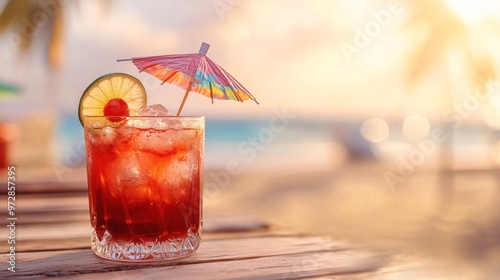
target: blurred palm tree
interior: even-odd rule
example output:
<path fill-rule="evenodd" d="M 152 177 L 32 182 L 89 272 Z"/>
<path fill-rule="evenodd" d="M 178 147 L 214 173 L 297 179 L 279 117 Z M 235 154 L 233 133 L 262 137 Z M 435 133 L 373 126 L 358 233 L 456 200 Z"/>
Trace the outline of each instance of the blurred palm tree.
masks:
<path fill-rule="evenodd" d="M 19 52 L 24 53 L 30 48 L 37 34 L 43 34 L 49 37 L 47 51 L 48 62 L 51 67 L 56 67 L 60 65 L 62 60 L 62 55 L 61 51 L 63 43 L 64 21 L 64 11 L 62 1 L 58 0 L 44 1 L 18 0 L 9 0 L 5 5 L 0 15 L 0 35 L 6 35 L 12 46 Z"/>
<path fill-rule="evenodd" d="M 406 63 L 407 67 L 407 83 L 411 89 L 431 75 L 439 74 L 440 78 L 445 77 L 445 87 L 444 98 L 445 106 L 452 109 L 456 102 L 456 98 L 460 87 L 466 83 L 471 88 L 475 88 L 483 84 L 482 90 L 486 90 L 483 85 L 498 78 L 498 67 L 495 63 L 495 50 L 490 47 L 492 39 L 498 47 L 500 43 L 500 24 L 492 19 L 484 17 L 473 25 L 465 22 L 454 12 L 445 0 L 421 0 L 417 1 L 408 1 L 408 18 L 403 26 L 402 31 L 413 43 L 408 54 Z M 454 163 L 453 148 L 453 137 L 455 128 L 444 122 L 443 126 L 450 142 L 441 149 L 440 178 L 440 184 L 446 198 L 452 197 L 454 184 L 452 173 L 452 168 Z M 470 1 L 471 9 L 476 2 Z M 462 73 L 457 76 L 457 67 Z M 465 82 L 462 77 L 466 77 Z"/>
<path fill-rule="evenodd" d="M 500 42 L 498 35 L 500 31 L 500 24 L 490 19 L 485 19 L 477 25 L 488 38 L 481 38 L 474 26 L 466 23 L 458 16 L 452 10 L 445 0 L 421 0 L 417 1 L 409 1 L 409 17 L 402 31 L 420 35 L 420 40 L 415 46 L 408 58 L 408 68 L 407 77 L 410 85 L 414 85 L 431 70 L 441 65 L 450 67 L 450 59 L 460 59 L 469 70 L 470 83 L 477 85 L 498 76 L 498 68 L 495 64 L 493 50 L 487 48 L 487 40 L 493 39 Z M 475 5 L 472 0 L 469 5 Z"/>
<path fill-rule="evenodd" d="M 61 0 L 46 0 L 42 1 L 34 0 L 8 0 L 4 6 L 0 14 L 0 36 L 6 35 L 15 51 L 22 53 L 26 53 L 34 43 L 37 36 L 46 38 L 46 47 L 49 66 L 56 68 L 61 65 L 63 56 L 63 48 L 65 24 L 65 20 L 67 13 L 66 7 L 70 4 L 77 4 L 82 2 L 74 0 L 73 1 Z M 110 8 L 111 0 L 99 1 L 99 5 L 106 8 Z"/>

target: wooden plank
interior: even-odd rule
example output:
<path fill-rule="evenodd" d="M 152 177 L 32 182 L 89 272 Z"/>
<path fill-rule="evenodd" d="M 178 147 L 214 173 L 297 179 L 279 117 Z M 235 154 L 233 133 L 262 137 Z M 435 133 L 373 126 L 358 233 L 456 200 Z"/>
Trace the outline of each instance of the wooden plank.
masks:
<path fill-rule="evenodd" d="M 85 167 L 73 168 L 63 168 L 63 170 L 58 170 L 54 167 L 38 168 L 23 167 L 16 170 L 16 193 L 19 194 L 46 193 L 57 193 L 80 192 L 84 192 L 87 190 L 86 171 Z M 0 182 L 7 182 L 7 174 L 0 174 Z M 4 194 L 7 192 L 5 188 L 0 189 L 0 194 Z"/>
<path fill-rule="evenodd" d="M 83 193 L 87 192 L 87 181 L 68 181 L 56 182 L 52 181 L 42 182 L 44 181 L 39 182 L 19 182 L 16 187 L 16 194 L 49 194 L 72 193 Z M 6 191 L 3 190 L 0 193 L 5 195 Z"/>
<path fill-rule="evenodd" d="M 22 223 L 18 223 L 16 229 L 18 239 L 23 241 L 34 240 L 40 240 L 58 238 L 71 238 L 88 236 L 90 232 L 90 223 L 88 219 L 86 221 L 80 222 L 69 222 L 57 224 L 45 223 L 23 225 Z M 206 233 L 242 232 L 265 231 L 269 229 L 270 225 L 263 221 L 249 217 L 242 216 L 238 218 L 230 217 L 208 217 L 204 218 L 203 232 Z M 3 226 L 0 230 L 0 235 L 4 234 L 6 236 L 9 229 Z M 22 216 L 17 219 L 22 221 Z"/>
<path fill-rule="evenodd" d="M 87 236 L 76 237 L 54 238 L 27 240 L 21 240 L 17 239 L 16 248 L 16 252 L 20 253 L 62 250 L 87 249 L 90 248 L 90 234 Z M 211 233 L 213 232 L 204 233 L 202 237 L 202 243 L 207 240 L 226 239 L 251 238 L 276 236 L 285 237 L 302 237 L 303 235 L 287 231 L 273 231 L 273 232 L 263 231 L 220 233 Z M 8 247 L 2 247 L 0 253 L 4 254 L 8 253 Z"/>
<path fill-rule="evenodd" d="M 88 197 L 86 193 L 60 194 L 38 194 L 34 195 L 22 194 L 17 194 L 15 203 L 16 205 L 16 214 L 33 213 L 38 213 L 42 212 L 46 213 L 70 211 L 74 211 L 78 210 L 83 211 L 88 211 Z M 1 203 L 6 205 L 7 201 L 7 197 L 3 195 L 0 197 Z M 4 214 L 8 212 L 6 207 L 0 207 L 0 213 Z"/>
<path fill-rule="evenodd" d="M 51 194 L 18 195 L 16 203 L 16 239 L 18 252 L 24 252 L 46 250 L 62 250 L 82 248 L 88 248 L 90 235 L 90 220 L 88 210 L 88 199 L 87 194 L 69 193 L 71 194 L 59 194 L 55 196 Z M 205 240 L 207 233 L 227 233 L 261 232 L 269 230 L 269 223 L 250 217 L 238 217 L 204 217 L 204 224 L 203 231 Z M 0 226 L 0 235 L 7 237 L 9 228 Z M 6 245 L 0 248 L 0 254 L 8 251 Z M 6 212 L 7 207 L 1 207 L 0 212 Z M 6 196 L 1 196 L 2 201 L 7 201 Z"/>
<path fill-rule="evenodd" d="M 316 273 L 341 273 L 349 271 L 362 271 L 368 267 L 372 269 L 380 267 L 387 261 L 387 257 L 376 254 L 349 249 L 345 244 L 337 243 L 319 237 L 272 237 L 204 240 L 197 253 L 190 257 L 183 259 L 166 262 L 146 264 L 132 264 L 103 260 L 95 256 L 89 249 L 60 251 L 23 253 L 19 255 L 16 276 L 21 277 L 37 278 L 59 276 L 64 276 L 97 273 L 87 276 L 91 279 L 96 279 L 100 276 L 107 279 L 115 277 L 130 276 L 142 278 L 146 275 L 151 279 L 164 278 L 169 275 L 176 279 L 181 275 L 185 276 L 189 279 L 198 279 L 217 273 L 221 270 L 228 274 L 223 276 L 236 276 L 243 272 L 250 277 L 262 275 L 274 277 L 281 273 L 288 272 L 292 269 L 297 269 L 297 273 L 310 270 Z M 0 278 L 7 276 L 10 272 L 0 271 Z M 227 267 L 231 267 L 231 271 L 227 271 Z M 200 273 L 201 270 L 210 273 Z"/>
<path fill-rule="evenodd" d="M 42 218 L 41 223 L 29 224 L 17 223 L 16 228 L 16 250 L 19 252 L 24 252 L 46 250 L 60 250 L 65 249 L 88 248 L 90 243 L 90 223 L 87 212 L 85 221 L 77 222 L 51 223 L 44 223 Z M 269 224 L 251 217 L 208 217 L 204 219 L 203 239 L 210 238 L 216 238 L 214 234 L 218 234 L 222 239 L 224 233 L 232 234 L 233 233 L 254 233 L 254 235 L 261 235 L 269 230 Z M 0 230 L 0 236 L 7 236 L 9 228 L 3 226 Z M 7 247 L 1 247 L 0 253 L 7 253 Z M 17 221 L 22 221 L 24 217 L 22 214 Z M 41 214 L 41 218 L 45 215 Z"/>
<path fill-rule="evenodd" d="M 19 226 L 28 228 L 30 226 L 42 224 L 50 224 L 54 225 L 58 224 L 71 223 L 79 222 L 88 223 L 90 218 L 88 210 L 63 210 L 65 211 L 39 212 L 33 212 L 27 213 L 25 212 L 17 213 L 18 221 L 17 223 Z"/>
<path fill-rule="evenodd" d="M 45 239 L 37 240 L 30 240 L 26 241 L 17 239 L 16 242 L 16 253 L 34 252 L 41 251 L 67 250 L 74 249 L 86 249 L 90 248 L 90 235 L 85 237 L 78 237 Z M 4 254 L 8 253 L 7 248 L 2 248 L 0 253 Z"/>
<path fill-rule="evenodd" d="M 88 198 L 87 194 L 76 194 L 60 194 L 56 196 L 51 194 L 25 195 L 19 195 L 16 204 L 16 215 L 18 218 L 17 224 L 25 228 L 37 230 L 29 226 L 39 224 L 45 224 L 47 226 L 64 223 L 88 223 L 89 219 L 88 202 Z M 226 232 L 234 231 L 238 232 L 254 230 L 263 230 L 268 228 L 269 224 L 251 217 L 244 217 L 240 216 L 234 217 L 226 216 L 222 218 L 220 217 L 212 218 L 214 217 L 204 218 L 205 230 L 209 231 Z M 7 207 L 0 207 L 0 213 L 7 214 Z M 4 202 L 7 201 L 6 196 L 0 196 L 0 200 Z"/>
<path fill-rule="evenodd" d="M 383 257 L 377 256 L 370 256 L 344 253 L 340 254 L 332 252 L 321 252 L 313 255 L 309 254 L 293 254 L 245 259 L 241 259 L 224 262 L 213 262 L 198 264 L 168 267 L 145 268 L 141 269 L 115 271 L 106 273 L 99 273 L 83 274 L 72 276 L 72 279 L 167 279 L 191 279 L 195 280 L 216 279 L 236 279 L 240 280 L 263 279 L 275 280 L 290 279 L 307 279 L 315 277 L 325 279 L 337 279 L 337 276 L 348 275 L 356 275 L 361 273 L 365 275 L 369 272 L 374 272 L 383 265 L 387 261 Z"/>
<path fill-rule="evenodd" d="M 44 194 L 67 193 L 83 193 L 87 192 L 87 183 L 86 178 L 83 180 L 65 180 L 61 181 L 55 180 L 39 180 L 35 178 L 28 180 L 27 181 L 25 177 L 23 181 L 18 175 L 16 183 L 16 194 Z M 0 189 L 0 194 L 4 195 L 8 193 L 6 188 L 4 189 Z M 0 178 L 0 182 L 7 182 L 7 178 Z"/>
<path fill-rule="evenodd" d="M 467 276 L 467 270 L 458 271 L 452 268 L 454 267 L 450 261 L 445 259 L 435 259 L 437 258 L 430 259 L 421 255 L 403 255 L 399 254 L 392 257 L 390 262 L 378 271 L 365 279 L 370 280 L 402 279 L 437 279 L 447 280 L 470 279 L 485 279 L 488 277 L 482 278 L 472 271 L 468 271 L 473 274 Z"/>
<path fill-rule="evenodd" d="M 17 196 L 16 207 L 18 238 L 22 240 L 47 239 L 56 238 L 76 238 L 88 235 L 89 229 L 89 224 L 88 199 L 87 194 L 59 194 L 55 196 L 51 194 L 23 195 Z M 251 217 L 204 217 L 204 232 L 239 232 L 261 230 L 268 230 L 269 224 Z M 0 213 L 4 214 L 8 213 L 6 205 L 0 208 Z M 6 234 L 8 229 L 0 226 L 0 234 Z M 5 196 L 0 196 L 0 199 L 4 205 L 7 200 Z"/>

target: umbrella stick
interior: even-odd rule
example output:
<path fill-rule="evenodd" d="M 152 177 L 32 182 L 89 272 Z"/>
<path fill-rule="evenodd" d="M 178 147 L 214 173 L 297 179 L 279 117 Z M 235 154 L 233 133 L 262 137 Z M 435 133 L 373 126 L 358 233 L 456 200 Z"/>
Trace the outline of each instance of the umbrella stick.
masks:
<path fill-rule="evenodd" d="M 176 116 L 180 116 L 180 114 L 183 108 L 186 101 L 188 95 L 192 87 L 193 83 L 192 80 L 189 84 L 184 96 L 184 97 L 181 104 Z"/>

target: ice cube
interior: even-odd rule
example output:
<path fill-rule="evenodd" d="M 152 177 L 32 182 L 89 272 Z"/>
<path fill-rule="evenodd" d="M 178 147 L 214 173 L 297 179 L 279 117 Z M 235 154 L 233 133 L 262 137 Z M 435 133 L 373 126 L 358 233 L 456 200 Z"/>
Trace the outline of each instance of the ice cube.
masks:
<path fill-rule="evenodd" d="M 150 105 L 144 106 L 140 108 L 137 114 L 137 116 L 172 116 L 168 110 L 167 108 L 160 104 L 154 104 Z"/>
<path fill-rule="evenodd" d="M 197 161 L 198 159 L 196 153 L 190 153 L 182 152 L 168 157 L 164 157 L 156 163 L 161 171 L 155 177 L 157 184 L 163 186 L 162 191 L 162 195 L 171 199 L 169 200 L 182 201 L 188 199 L 190 191 L 194 187 L 193 185 L 198 177 Z"/>
<path fill-rule="evenodd" d="M 101 131 L 100 137 L 99 137 L 95 139 L 99 139 L 99 145 L 106 145 L 110 146 L 113 145 L 114 142 L 117 134 L 114 128 L 107 126 L 105 127 L 103 127 Z"/>
<path fill-rule="evenodd" d="M 154 117 L 159 117 L 157 118 L 146 119 L 136 120 L 130 120 L 128 124 L 134 127 L 144 129 L 153 129 L 157 130 L 176 129 L 176 130 L 181 129 L 180 122 L 176 120 L 170 120 L 161 118 L 164 117 L 169 117 L 173 116 L 163 105 L 159 104 L 154 104 L 152 105 L 144 106 L 139 109 L 137 116 Z"/>
<path fill-rule="evenodd" d="M 183 128 L 182 122 L 180 120 L 171 118 L 172 119 L 163 119 L 154 123 L 153 128 L 156 130 L 182 130 Z"/>
<path fill-rule="evenodd" d="M 106 181 L 108 184 L 108 189 L 113 196 L 117 197 L 122 196 L 128 204 L 144 203 L 149 204 L 148 200 L 150 191 L 148 186 L 149 182 L 147 166 L 153 164 L 151 161 L 145 162 L 149 159 L 145 159 L 132 148 L 130 149 L 124 149 L 117 151 L 113 163 L 103 167 Z"/>
<path fill-rule="evenodd" d="M 152 129 L 150 130 L 145 130 L 138 134 L 136 139 L 137 147 L 140 151 L 161 155 L 167 155 L 174 152 L 177 146 L 178 137 L 176 132 L 174 131 Z"/>
<path fill-rule="evenodd" d="M 113 197 L 118 198 L 121 192 L 122 192 L 121 188 L 125 185 L 136 180 L 139 176 L 138 175 L 137 167 L 139 163 L 136 158 L 133 150 L 126 150 L 118 151 L 109 149 L 104 156 L 108 160 L 114 164 L 101 164 L 102 172 L 101 182 L 106 184 L 106 189 Z"/>

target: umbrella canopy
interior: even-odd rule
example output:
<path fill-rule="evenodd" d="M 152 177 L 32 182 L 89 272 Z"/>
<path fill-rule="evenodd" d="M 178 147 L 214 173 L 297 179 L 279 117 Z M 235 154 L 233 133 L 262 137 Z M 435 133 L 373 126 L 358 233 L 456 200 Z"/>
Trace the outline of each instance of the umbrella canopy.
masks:
<path fill-rule="evenodd" d="M 122 59 L 117 61 L 132 61 L 141 73 L 143 71 L 152 75 L 160 80 L 162 84 L 166 82 L 180 87 L 186 90 L 184 98 L 177 115 L 181 112 L 188 94 L 191 91 L 197 92 L 213 99 L 223 99 L 239 101 L 252 100 L 258 103 L 254 96 L 242 85 L 224 69 L 205 55 L 211 45 L 203 42 L 198 53 L 165 55 L 145 57 L 136 57 L 129 59 Z"/>

